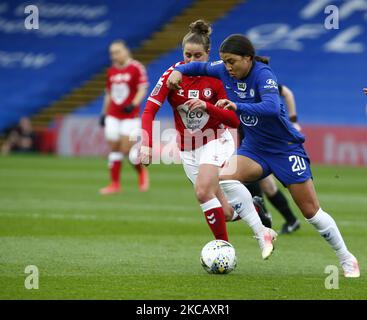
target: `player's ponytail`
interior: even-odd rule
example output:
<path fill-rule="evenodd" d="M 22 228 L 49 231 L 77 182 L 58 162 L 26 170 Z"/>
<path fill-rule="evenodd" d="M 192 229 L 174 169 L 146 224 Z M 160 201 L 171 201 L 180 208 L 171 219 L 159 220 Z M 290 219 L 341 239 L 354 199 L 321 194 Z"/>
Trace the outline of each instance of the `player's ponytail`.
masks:
<path fill-rule="evenodd" d="M 189 31 L 184 37 L 182 43 L 182 45 L 183 49 L 187 42 L 188 43 L 193 43 L 203 45 L 205 51 L 209 53 L 210 47 L 210 35 L 212 31 L 212 29 L 209 23 L 208 23 L 203 20 L 199 20 L 192 22 L 189 26 Z"/>
<path fill-rule="evenodd" d="M 265 56 L 257 56 L 257 54 L 254 58 L 255 60 L 263 63 L 268 65 L 270 61 L 270 58 Z"/>
<path fill-rule="evenodd" d="M 252 60 L 255 59 L 255 60 L 263 63 L 268 64 L 270 59 L 268 57 L 256 56 L 255 49 L 252 43 L 246 36 L 239 34 L 234 34 L 227 37 L 222 43 L 220 47 L 220 53 L 229 53 L 241 56 L 250 56 Z"/>

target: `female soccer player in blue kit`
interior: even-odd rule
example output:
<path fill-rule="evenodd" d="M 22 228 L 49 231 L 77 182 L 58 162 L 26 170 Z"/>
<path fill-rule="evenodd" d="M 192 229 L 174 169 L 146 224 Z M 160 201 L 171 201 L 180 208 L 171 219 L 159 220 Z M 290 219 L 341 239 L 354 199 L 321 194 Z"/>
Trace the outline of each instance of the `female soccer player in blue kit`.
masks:
<path fill-rule="evenodd" d="M 249 225 L 256 234 L 261 233 L 260 219 L 247 219 L 245 209 L 247 203 L 252 200 L 247 189 L 240 182 L 249 182 L 256 181 L 273 173 L 281 183 L 288 188 L 292 197 L 308 222 L 314 226 L 320 234 L 330 245 L 334 249 L 343 269 L 345 277 L 359 277 L 360 273 L 357 259 L 347 248 L 334 219 L 320 207 L 313 183 L 309 159 L 303 147 L 305 139 L 303 135 L 293 127 L 286 114 L 284 107 L 280 101 L 276 77 L 268 65 L 262 62 L 264 58 L 256 56 L 254 47 L 248 38 L 239 34 L 228 36 L 220 46 L 220 61 L 203 63 L 195 62 L 178 66 L 167 81 L 167 85 L 173 89 L 178 89 L 180 85 L 182 74 L 193 76 L 211 76 L 221 79 L 225 86 L 228 98 L 218 101 L 217 105 L 227 109 L 235 110 L 241 122 L 241 128 L 245 133 L 245 137 L 235 155 L 230 159 L 228 164 L 220 173 L 220 184 L 227 198 L 236 211 Z"/>

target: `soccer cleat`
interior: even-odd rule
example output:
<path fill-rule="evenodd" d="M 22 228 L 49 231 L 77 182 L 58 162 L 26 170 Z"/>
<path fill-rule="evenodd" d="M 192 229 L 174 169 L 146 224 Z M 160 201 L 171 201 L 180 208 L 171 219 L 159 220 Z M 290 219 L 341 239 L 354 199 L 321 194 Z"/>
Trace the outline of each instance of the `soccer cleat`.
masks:
<path fill-rule="evenodd" d="M 257 212 L 258 213 L 262 223 L 265 227 L 271 228 L 272 226 L 272 218 L 270 213 L 266 212 L 266 211 L 263 198 L 258 196 L 254 196 L 253 199 L 253 203 Z"/>
<path fill-rule="evenodd" d="M 111 182 L 108 186 L 103 188 L 99 191 L 101 195 L 105 195 L 117 193 L 121 192 L 121 189 L 120 184 L 113 182 Z"/>
<path fill-rule="evenodd" d="M 279 232 L 279 234 L 289 234 L 294 232 L 300 228 L 300 222 L 297 218 L 294 223 L 289 223 L 287 222 L 283 224 L 282 228 Z"/>
<path fill-rule="evenodd" d="M 341 265 L 344 272 L 344 277 L 349 278 L 356 278 L 360 277 L 360 271 L 358 262 L 356 258 L 351 253 L 350 258 L 349 258 L 341 262 Z"/>
<path fill-rule="evenodd" d="M 271 254 L 273 253 L 274 249 L 273 241 L 275 241 L 277 236 L 277 234 L 273 229 L 264 227 L 265 229 L 262 235 L 258 236 L 259 235 L 254 236 L 258 241 L 260 248 L 262 252 L 262 257 L 264 260 L 268 259 Z"/>
<path fill-rule="evenodd" d="M 149 174 L 147 169 L 143 167 L 139 175 L 139 190 L 140 192 L 144 192 L 148 191 L 149 187 Z"/>

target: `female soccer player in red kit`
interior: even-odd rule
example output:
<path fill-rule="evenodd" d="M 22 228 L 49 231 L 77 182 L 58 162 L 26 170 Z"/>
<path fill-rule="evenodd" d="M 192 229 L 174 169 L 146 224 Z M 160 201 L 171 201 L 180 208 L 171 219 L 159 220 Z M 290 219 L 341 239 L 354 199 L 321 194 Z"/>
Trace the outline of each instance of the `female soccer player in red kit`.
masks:
<path fill-rule="evenodd" d="M 109 49 L 112 62 L 112 66 L 107 70 L 107 78 L 106 91 L 100 123 L 105 128 L 105 136 L 111 149 L 108 158 L 111 182 L 108 186 L 100 190 L 100 194 L 109 194 L 121 191 L 120 178 L 120 173 L 124 157 L 128 157 L 132 163 L 136 163 L 132 153 L 130 154 L 131 147 L 136 143 L 136 136 L 138 135 L 141 125 L 141 120 L 139 117 L 140 105 L 147 92 L 148 82 L 145 67 L 137 61 L 132 59 L 129 51 L 124 42 L 120 40 L 116 40 L 111 44 Z M 133 164 L 139 176 L 139 191 L 146 191 L 149 186 L 148 170 L 140 164 Z"/>
<path fill-rule="evenodd" d="M 228 241 L 228 237 L 226 229 L 224 211 L 232 210 L 220 189 L 218 177 L 219 170 L 233 153 L 235 149 L 233 138 L 224 125 L 231 127 L 238 127 L 239 121 L 234 113 L 214 106 L 217 101 L 226 95 L 223 85 L 216 79 L 208 77 L 184 77 L 181 90 L 177 91 L 167 89 L 166 80 L 173 70 L 175 66 L 196 61 L 208 61 L 210 49 L 210 26 L 202 20 L 198 20 L 190 25 L 190 31 L 184 38 L 182 43 L 184 62 L 180 62 L 168 69 L 161 77 L 148 99 L 142 118 L 142 127 L 146 134 L 143 138 L 141 150 L 141 162 L 146 165 L 151 163 L 152 131 L 152 123 L 157 112 L 167 97 L 173 110 L 176 129 L 178 133 L 181 160 L 186 174 L 189 179 L 194 185 L 196 196 L 205 215 L 208 225 L 216 239 Z M 258 215 L 253 205 L 253 214 Z"/>

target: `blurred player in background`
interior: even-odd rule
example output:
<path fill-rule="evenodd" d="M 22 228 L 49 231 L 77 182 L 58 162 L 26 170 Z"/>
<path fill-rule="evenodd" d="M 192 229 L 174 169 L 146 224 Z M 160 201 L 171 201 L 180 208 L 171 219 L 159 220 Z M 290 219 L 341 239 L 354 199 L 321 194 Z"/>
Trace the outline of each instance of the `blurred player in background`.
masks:
<path fill-rule="evenodd" d="M 106 138 L 111 149 L 108 159 L 111 183 L 108 186 L 100 190 L 100 194 L 109 194 L 121 191 L 120 174 L 122 167 L 122 162 L 124 158 L 128 158 L 132 163 L 138 174 L 139 186 L 139 191 L 147 191 L 149 187 L 149 179 L 147 169 L 137 162 L 136 156 L 129 152 L 136 141 L 136 138 L 139 133 L 141 126 L 141 120 L 139 116 L 140 109 L 140 105 L 146 95 L 148 86 L 148 81 L 145 68 L 141 63 L 132 58 L 128 48 L 122 40 L 117 40 L 111 43 L 109 50 L 112 65 L 107 71 L 107 81 L 106 90 L 101 117 L 100 118 L 100 124 L 104 129 Z"/>
<path fill-rule="evenodd" d="M 26 117 L 22 117 L 20 120 L 18 125 L 9 132 L 8 136 L 1 149 L 2 154 L 7 154 L 12 152 L 23 153 L 27 153 L 35 151 L 35 136 L 30 119 Z"/>
<path fill-rule="evenodd" d="M 285 220 L 285 222 L 279 232 L 281 234 L 289 234 L 294 232 L 300 228 L 300 222 L 294 214 L 290 207 L 287 199 L 282 191 L 278 188 L 273 175 L 269 175 L 269 176 L 257 182 L 246 184 L 255 201 L 262 201 L 263 193 L 264 193 L 270 202 L 279 212 Z M 288 113 L 288 118 L 292 123 L 294 128 L 301 132 L 301 127 L 298 123 L 295 98 L 293 92 L 287 86 L 279 84 L 278 86 L 279 94 L 284 100 Z M 271 222 L 271 215 L 267 210 L 265 205 L 263 202 L 263 206 L 265 209 L 265 213 L 259 217 L 267 217 Z M 267 222 L 262 219 L 264 225 L 271 227 Z"/>
<path fill-rule="evenodd" d="M 366 95 L 367 95 L 367 88 L 364 88 L 363 90 Z"/>
<path fill-rule="evenodd" d="M 215 238 L 228 241 L 228 237 L 225 222 L 225 216 L 232 215 L 232 210 L 219 187 L 219 182 L 218 178 L 219 170 L 233 153 L 235 149 L 233 138 L 224 125 L 231 127 L 238 127 L 239 121 L 235 113 L 213 106 L 216 102 L 226 96 L 223 85 L 219 80 L 207 77 L 183 77 L 182 89 L 178 91 L 168 89 L 166 82 L 175 66 L 190 63 L 194 61 L 208 61 L 210 49 L 210 38 L 211 28 L 206 22 L 199 20 L 190 24 L 190 31 L 184 38 L 182 43 L 184 62 L 180 62 L 166 71 L 161 77 L 148 99 L 142 118 L 142 128 L 147 134 L 141 148 L 141 162 L 147 165 L 151 163 L 152 147 L 152 123 L 157 112 L 167 98 L 174 112 L 175 124 L 179 139 L 180 155 L 186 175 L 194 186 L 196 195 L 209 226 Z M 258 216 L 256 209 L 252 203 L 251 213 Z"/>

